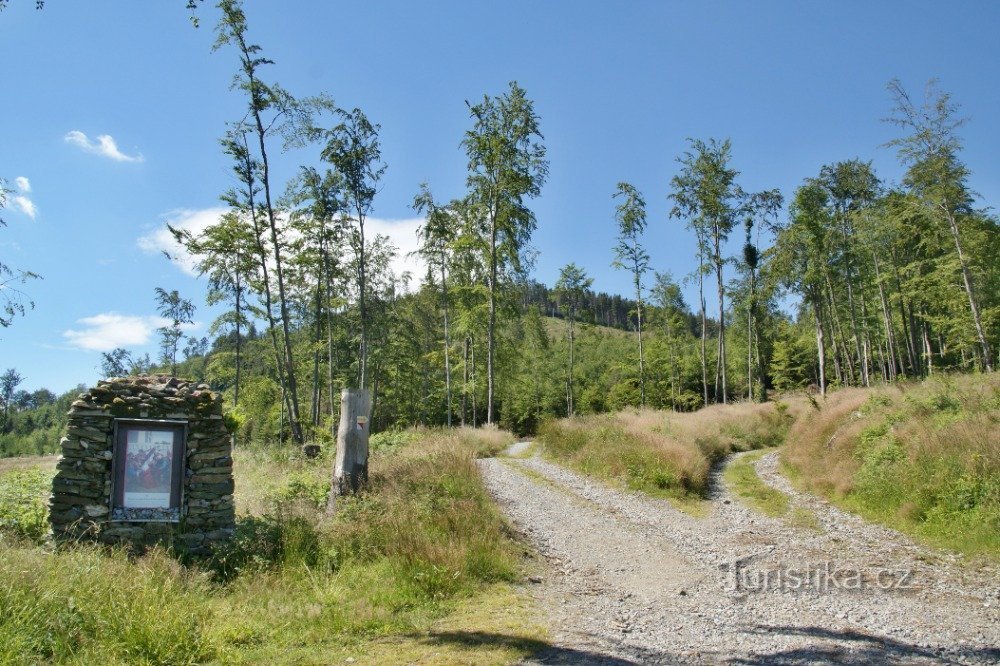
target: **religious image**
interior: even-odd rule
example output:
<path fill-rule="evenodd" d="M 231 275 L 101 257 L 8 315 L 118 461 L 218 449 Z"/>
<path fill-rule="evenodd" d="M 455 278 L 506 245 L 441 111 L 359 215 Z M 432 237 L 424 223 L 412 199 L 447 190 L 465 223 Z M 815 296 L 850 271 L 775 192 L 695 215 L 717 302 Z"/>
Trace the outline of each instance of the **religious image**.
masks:
<path fill-rule="evenodd" d="M 124 506 L 131 508 L 170 508 L 173 461 L 173 433 L 169 431 L 137 430 L 129 430 L 127 434 L 125 456 L 124 495 Z"/>

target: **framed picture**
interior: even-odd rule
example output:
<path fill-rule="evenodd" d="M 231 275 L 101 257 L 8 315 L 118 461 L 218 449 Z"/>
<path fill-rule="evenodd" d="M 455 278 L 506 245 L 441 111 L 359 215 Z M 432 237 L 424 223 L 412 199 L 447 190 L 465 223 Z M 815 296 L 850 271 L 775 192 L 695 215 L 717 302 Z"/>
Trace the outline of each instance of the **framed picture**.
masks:
<path fill-rule="evenodd" d="M 115 424 L 115 438 L 113 468 L 112 520 L 133 521 L 180 521 L 184 471 L 186 424 L 182 422 L 117 420 Z"/>

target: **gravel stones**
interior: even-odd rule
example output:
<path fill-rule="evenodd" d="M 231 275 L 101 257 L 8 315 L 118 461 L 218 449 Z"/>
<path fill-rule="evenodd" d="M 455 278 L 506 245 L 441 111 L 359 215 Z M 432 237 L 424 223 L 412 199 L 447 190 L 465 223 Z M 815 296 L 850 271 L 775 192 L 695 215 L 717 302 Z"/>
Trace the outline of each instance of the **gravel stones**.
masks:
<path fill-rule="evenodd" d="M 973 571 L 954 562 L 954 557 L 916 545 L 904 536 L 839 511 L 819 499 L 792 491 L 777 471 L 777 454 L 768 454 L 757 463 L 763 481 L 789 493 L 793 507 L 810 508 L 818 517 L 822 530 L 799 527 L 759 514 L 741 503 L 722 483 L 720 468 L 714 471 L 709 515 L 701 518 L 682 513 L 667 501 L 611 488 L 537 458 L 479 461 L 485 483 L 515 525 L 549 562 L 549 573 L 529 588 L 552 618 L 553 648 L 539 663 L 903 663 L 1000 663 L 1000 580 L 993 570 Z M 825 572 L 837 585 L 790 585 L 787 575 L 796 570 Z M 882 573 L 906 573 L 905 586 L 881 588 L 879 582 L 898 583 Z M 853 575 L 860 582 L 856 589 L 842 584 Z"/>

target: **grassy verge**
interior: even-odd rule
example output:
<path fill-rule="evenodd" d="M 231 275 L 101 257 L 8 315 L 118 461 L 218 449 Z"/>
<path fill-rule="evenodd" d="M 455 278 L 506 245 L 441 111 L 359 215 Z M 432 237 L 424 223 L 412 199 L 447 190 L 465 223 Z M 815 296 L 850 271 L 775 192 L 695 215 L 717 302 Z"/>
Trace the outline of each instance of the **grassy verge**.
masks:
<path fill-rule="evenodd" d="M 683 507 L 696 513 L 703 509 L 699 499 L 707 496 L 710 467 L 731 452 L 774 446 L 782 442 L 792 417 L 788 405 L 780 403 L 713 406 L 693 413 L 677 413 L 651 410 L 625 411 L 610 415 L 586 416 L 549 422 L 543 425 L 538 438 L 545 456 L 587 474 L 656 496 L 674 499 Z"/>
<path fill-rule="evenodd" d="M 523 548 L 515 542 L 481 484 L 474 461 L 477 452 L 500 450 L 511 438 L 501 433 L 419 431 L 373 453 L 370 491 L 340 502 L 335 516 L 324 515 L 330 460 L 309 461 L 286 449 L 237 450 L 239 533 L 231 546 L 212 561 L 184 567 L 172 554 L 160 549 L 137 558 L 123 552 L 83 546 L 52 551 L 32 541 L 37 535 L 12 525 L 31 525 L 21 513 L 0 531 L 0 663 L 335 663 L 353 657 L 360 663 L 468 663 L 510 663 L 543 646 L 543 630 L 533 622 L 530 606 L 511 584 L 518 578 Z M 3 506 L 29 506 L 27 499 L 47 490 L 46 472 L 17 470 L 0 475 L 0 488 L 18 488 L 16 503 L 6 494 Z"/>
<path fill-rule="evenodd" d="M 800 419 L 790 433 L 783 459 L 796 483 L 874 521 L 905 531 L 934 545 L 949 548 L 968 555 L 1000 560 L 1000 435 L 1000 377 L 995 374 L 935 378 L 923 383 L 869 391 L 845 390 L 830 395 L 821 408 Z"/>
<path fill-rule="evenodd" d="M 815 514 L 801 506 L 793 508 L 788 495 L 765 484 L 758 475 L 754 465 L 764 455 L 765 451 L 757 451 L 741 457 L 728 466 L 724 473 L 725 482 L 739 498 L 752 508 L 766 515 L 783 519 L 791 525 L 807 529 L 819 530 L 820 526 Z"/>
<path fill-rule="evenodd" d="M 762 456 L 764 452 L 755 452 L 740 458 L 731 463 L 724 472 L 724 479 L 733 492 L 753 508 L 768 516 L 777 517 L 785 516 L 789 512 L 790 502 L 788 495 L 766 485 L 758 476 L 753 464 Z"/>

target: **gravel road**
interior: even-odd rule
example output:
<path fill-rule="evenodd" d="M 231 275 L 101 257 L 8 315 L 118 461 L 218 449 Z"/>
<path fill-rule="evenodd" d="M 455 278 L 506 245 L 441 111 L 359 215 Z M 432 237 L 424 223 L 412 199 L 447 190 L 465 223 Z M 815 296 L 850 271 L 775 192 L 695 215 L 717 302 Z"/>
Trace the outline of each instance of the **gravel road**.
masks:
<path fill-rule="evenodd" d="M 870 524 L 792 488 L 777 470 L 777 452 L 759 459 L 757 470 L 764 482 L 789 494 L 794 508 L 813 512 L 820 527 L 802 527 L 757 513 L 733 496 L 715 469 L 708 516 L 692 517 L 664 500 L 614 489 L 538 458 L 480 460 L 480 468 L 487 486 L 513 523 L 547 560 L 547 570 L 532 588 L 550 620 L 553 648 L 531 663 L 638 664 L 709 663 L 753 664 L 872 663 L 1000 663 L 1000 574 L 994 569 L 961 568 L 954 557 L 922 547 L 897 532 Z"/>

